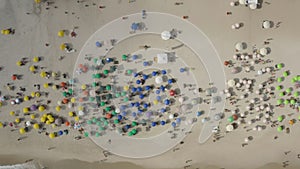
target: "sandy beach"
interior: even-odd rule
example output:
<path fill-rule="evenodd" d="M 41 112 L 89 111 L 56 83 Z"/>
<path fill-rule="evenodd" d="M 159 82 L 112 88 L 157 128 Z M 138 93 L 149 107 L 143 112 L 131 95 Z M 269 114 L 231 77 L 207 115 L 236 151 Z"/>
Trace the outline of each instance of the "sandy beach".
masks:
<path fill-rule="evenodd" d="M 255 169 L 300 168 L 300 149 L 297 143 L 300 131 L 299 122 L 299 87 L 300 83 L 298 62 L 300 25 L 298 21 L 300 1 L 260 1 L 257 10 L 237 2 L 232 7 L 229 0 L 220 1 L 216 0 L 113 0 L 44 0 L 40 2 L 33 0 L 0 0 L 1 19 L 0 51 L 0 94 L 1 98 L 0 117 L 0 167 L 33 161 L 41 168 L 100 168 L 157 169 L 161 168 L 208 169 Z M 150 108 L 160 109 L 159 105 L 170 110 L 161 116 L 154 112 L 147 125 L 134 127 L 131 122 L 141 120 L 130 116 L 136 109 L 130 109 L 126 114 L 121 109 L 121 118 L 116 121 L 117 114 L 110 113 L 113 117 L 104 116 L 105 120 L 96 121 L 102 124 L 101 132 L 92 120 L 95 114 L 90 113 L 94 108 L 94 98 L 82 96 L 90 90 L 93 81 L 105 87 L 111 83 L 110 75 L 118 77 L 116 86 L 123 88 L 126 78 L 133 80 L 130 89 L 137 86 L 136 79 L 123 73 L 129 69 L 149 73 L 156 70 L 160 73 L 164 69 L 168 71 L 167 78 L 173 77 L 177 82 L 170 86 L 182 92 L 171 98 L 167 91 L 162 97 L 170 98 L 172 102 L 169 107 L 162 102 L 155 106 L 153 100 L 156 90 L 160 90 L 158 85 L 154 83 L 154 75 L 150 77 L 145 86 L 153 82 L 154 90 L 140 103 L 149 101 Z M 96 58 L 101 61 L 101 57 L 114 59 L 120 62 L 117 66 L 126 68 L 109 74 L 108 78 L 92 79 L 91 65 L 97 66 L 92 59 Z M 152 66 L 143 66 L 143 62 L 151 60 L 156 53 L 175 53 L 175 61 L 162 66 L 153 62 Z M 138 100 L 138 95 L 127 103 L 112 90 L 103 94 L 113 93 L 114 100 L 105 102 L 105 106 L 95 109 L 101 115 L 110 102 L 116 110 L 121 106 Z M 161 40 L 160 30 L 173 28 L 180 32 L 172 39 L 168 40 Z M 128 122 L 132 127 L 119 136 L 114 130 Z M 134 31 L 130 27 L 133 21 L 146 24 L 146 29 Z M 209 77 L 214 73 L 208 72 L 212 69 L 223 71 L 225 76 Z M 88 72 L 79 72 L 79 64 L 88 65 Z M 202 32 L 201 36 L 192 36 L 185 30 Z M 142 55 L 142 59 L 135 61 L 130 60 L 134 54 Z M 116 45 L 109 46 L 108 38 L 116 38 Z M 218 91 L 208 96 L 207 92 L 212 87 L 216 87 Z M 69 52 L 65 49 L 61 50 L 63 43 L 75 51 Z M 263 28 L 263 21 L 270 21 L 270 28 Z M 123 54 L 128 54 L 129 62 L 120 59 Z M 111 25 L 119 25 L 124 27 L 113 27 L 109 33 L 105 32 Z M 139 133 L 128 136 L 131 129 L 137 129 Z M 222 99 L 216 103 L 209 103 L 217 96 Z M 63 124 L 54 125 L 58 118 L 63 119 Z M 171 17 L 169 23 L 161 23 L 162 19 Z M 240 28 L 231 28 L 234 23 L 240 23 Z M 229 88 L 228 80 L 233 80 L 235 84 Z M 218 126 L 218 131 L 211 133 L 213 126 Z M 97 40 L 102 43 L 100 48 L 94 44 Z M 245 42 L 244 46 L 237 47 L 237 42 Z M 68 88 L 61 87 L 62 82 L 68 83 Z M 73 78 L 77 80 L 73 86 L 69 83 Z M 181 96 L 185 98 L 183 104 L 178 101 Z M 201 98 L 201 102 L 192 103 L 196 98 Z M 142 10 L 146 11 L 146 18 L 142 18 Z M 73 129 L 76 124 L 81 125 L 81 129 Z M 64 35 L 59 37 L 60 30 L 64 30 Z M 26 115 L 24 108 L 28 108 L 30 113 Z M 85 112 L 84 116 L 78 116 L 80 111 Z M 15 103 L 17 98 L 21 98 L 21 103 Z M 24 134 L 20 134 L 20 128 L 24 128 Z M 39 111 L 40 106 L 44 106 L 45 110 Z M 38 129 L 34 129 L 34 124 L 39 124 Z M 62 103 L 65 98 L 70 104 Z M 38 61 L 34 61 L 34 56 L 38 56 Z M 25 101 L 25 96 L 29 96 L 29 101 Z M 203 115 L 195 115 L 199 110 Z M 208 64 L 210 56 L 213 63 Z M 88 90 L 82 88 L 86 83 Z M 169 115 L 176 111 L 175 117 Z M 111 64 L 106 62 L 105 69 Z M 179 72 L 185 65 L 186 70 Z M 36 71 L 30 71 L 32 65 Z M 181 108 L 188 104 L 190 108 Z M 221 82 L 211 81 L 215 78 Z M 72 30 L 76 35 L 71 37 Z M 147 127 L 152 129 L 146 133 Z M 42 78 L 42 72 L 47 74 Z M 220 114 L 220 119 L 214 119 Z M 162 127 L 162 121 L 167 123 Z M 143 138 L 147 144 L 142 144 Z M 199 140 L 205 140 L 200 145 Z M 144 153 L 139 146 L 144 147 Z M 59 88 L 53 90 L 54 85 Z M 72 98 L 77 101 L 71 103 Z M 199 92 L 198 87 L 204 90 Z M 41 120 L 44 114 L 46 119 Z M 49 138 L 52 133 L 54 138 Z M 103 125 L 109 122 L 108 126 Z M 230 132 L 228 126 L 232 128 Z"/>

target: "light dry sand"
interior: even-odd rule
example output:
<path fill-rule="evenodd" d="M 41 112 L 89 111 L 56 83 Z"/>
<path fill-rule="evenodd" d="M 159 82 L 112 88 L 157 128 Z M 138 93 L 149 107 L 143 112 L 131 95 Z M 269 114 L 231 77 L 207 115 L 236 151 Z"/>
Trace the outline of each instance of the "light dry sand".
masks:
<path fill-rule="evenodd" d="M 2 87 L 10 77 L 12 73 L 24 74 L 23 79 L 20 83 L 30 91 L 33 90 L 32 83 L 37 82 L 44 83 L 39 77 L 26 73 L 27 68 L 15 69 L 16 61 L 24 56 L 31 58 L 36 55 L 43 56 L 43 60 L 40 65 L 44 66 L 51 70 L 59 70 L 72 73 L 75 61 L 78 53 L 66 54 L 66 58 L 58 64 L 58 57 L 65 54 L 59 50 L 59 45 L 63 42 L 71 42 L 78 51 L 91 34 L 110 21 L 116 18 L 133 13 L 139 12 L 143 9 L 160 12 L 169 13 L 179 16 L 188 15 L 190 21 L 202 30 L 212 41 L 223 60 L 231 59 L 234 52 L 234 44 L 239 41 L 245 41 L 251 50 L 251 45 L 255 44 L 260 48 L 265 39 L 270 37 L 274 39 L 270 45 L 272 51 L 270 57 L 277 62 L 285 62 L 292 72 L 300 71 L 296 62 L 299 52 L 299 32 L 300 26 L 296 19 L 300 14 L 299 10 L 300 2 L 296 1 L 283 1 L 275 0 L 269 5 L 264 3 L 262 9 L 252 11 L 244 7 L 229 7 L 229 0 L 185 0 L 182 6 L 174 6 L 174 0 L 138 0 L 130 4 L 124 0 L 112 0 L 95 1 L 87 0 L 81 4 L 76 4 L 76 1 L 70 0 L 55 1 L 55 5 L 50 6 L 50 11 L 45 10 L 45 5 L 38 7 L 30 0 L 21 1 L 15 0 L 0 0 L 0 17 L 1 28 L 12 27 L 16 29 L 16 34 L 12 36 L 0 36 L 0 56 L 4 70 L 0 72 L 1 78 L 0 84 L 2 93 L 7 93 Z M 259 167 L 263 169 L 268 168 L 280 168 L 283 161 L 290 160 L 290 168 L 299 168 L 300 163 L 296 156 L 300 151 L 298 141 L 300 129 L 297 123 L 292 129 L 292 133 L 288 135 L 284 133 L 279 134 L 273 129 L 267 129 L 258 134 L 253 132 L 246 133 L 240 130 L 229 134 L 219 142 L 214 143 L 210 140 L 201 146 L 197 142 L 202 124 L 198 123 L 194 128 L 192 133 L 186 137 L 184 145 L 178 145 L 179 151 L 170 151 L 159 156 L 147 159 L 128 159 L 116 156 L 104 157 L 101 149 L 88 139 L 74 141 L 75 132 L 70 132 L 71 136 L 51 140 L 34 132 L 29 133 L 27 138 L 20 142 L 15 141 L 19 137 L 19 133 L 11 133 L 8 128 L 0 130 L 0 164 L 20 163 L 32 158 L 51 168 L 80 168 L 84 166 L 88 168 L 142 168 L 138 166 L 146 168 L 182 168 L 187 160 L 192 159 L 191 168 L 247 168 L 251 169 Z M 78 25 L 78 37 L 74 39 L 57 37 L 57 31 L 61 29 L 71 29 Z M 277 29 L 265 30 L 261 29 L 261 22 L 265 19 L 269 19 L 275 22 L 282 21 L 281 26 Z M 20 107 L 4 106 L 1 110 L 1 119 L 12 119 L 7 115 L 10 110 L 15 110 Z M 242 149 L 240 145 L 245 137 L 253 134 L 254 140 L 247 147 Z M 245 25 L 239 30 L 231 30 L 231 24 L 242 21 Z M 58 93 L 51 93 L 50 97 L 62 98 Z M 101 11 L 96 7 L 101 4 L 107 7 Z M 233 11 L 233 16 L 226 16 L 226 11 Z M 274 135 L 279 135 L 279 139 L 275 141 L 273 139 Z M 53 146 L 57 148 L 50 151 L 46 149 Z M 287 156 L 282 152 L 292 150 Z M 50 43 L 50 47 L 45 47 L 44 43 Z M 233 77 L 227 71 L 228 79 Z M 107 160 L 99 165 L 99 161 L 107 159 Z M 26 12 L 33 13 L 26 16 Z M 67 16 L 63 13 L 68 10 Z M 86 3 L 90 7 L 84 7 Z M 96 6 L 91 5 L 95 2 Z M 56 5 L 57 9 L 52 8 Z"/>

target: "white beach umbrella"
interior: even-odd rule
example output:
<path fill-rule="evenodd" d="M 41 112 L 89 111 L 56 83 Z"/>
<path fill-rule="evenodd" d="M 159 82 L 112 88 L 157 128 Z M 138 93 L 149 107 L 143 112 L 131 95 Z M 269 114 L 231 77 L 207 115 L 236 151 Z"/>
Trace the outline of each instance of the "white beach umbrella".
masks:
<path fill-rule="evenodd" d="M 265 56 L 266 54 L 267 56 L 268 50 L 265 48 L 261 48 L 259 51 L 261 55 Z"/>
<path fill-rule="evenodd" d="M 232 79 L 227 82 L 227 83 L 229 87 L 233 87 L 235 85 L 235 81 Z M 225 91 L 226 93 L 226 90 Z"/>
<path fill-rule="evenodd" d="M 250 72 L 250 67 L 248 66 L 246 66 L 245 69 L 246 72 Z"/>
<path fill-rule="evenodd" d="M 258 57 L 256 58 L 262 58 L 262 56 L 259 52 L 256 56 Z"/>
<path fill-rule="evenodd" d="M 244 5 L 246 4 L 246 0 L 239 0 L 239 4 Z"/>
<path fill-rule="evenodd" d="M 171 37 L 171 33 L 168 31 L 163 31 L 161 34 L 161 38 L 164 40 L 169 40 Z"/>
<path fill-rule="evenodd" d="M 236 27 L 234 23 L 233 25 L 231 25 L 232 30 L 233 29 L 236 29 Z"/>
<path fill-rule="evenodd" d="M 236 23 L 234 24 L 236 28 L 240 28 L 241 24 L 240 23 Z"/>
<path fill-rule="evenodd" d="M 80 116 L 84 116 L 86 114 L 82 111 L 79 111 L 78 114 Z"/>
<path fill-rule="evenodd" d="M 228 93 L 227 92 L 226 97 L 231 97 L 231 95 L 232 94 Z"/>
<path fill-rule="evenodd" d="M 265 118 L 269 118 L 270 116 L 267 112 L 265 115 Z"/>
<path fill-rule="evenodd" d="M 224 92 L 227 93 L 230 91 L 227 89 L 225 89 Z"/>
<path fill-rule="evenodd" d="M 174 114 L 170 114 L 169 117 L 169 119 L 173 119 L 174 118 Z"/>
<path fill-rule="evenodd" d="M 230 6 L 232 6 L 232 7 L 236 5 L 236 3 L 234 2 L 230 2 Z"/>
<path fill-rule="evenodd" d="M 233 59 L 237 60 L 238 59 L 238 55 L 236 54 L 234 54 L 233 57 Z"/>
<path fill-rule="evenodd" d="M 244 139 L 244 142 L 246 143 L 250 142 L 249 141 L 248 137 Z"/>
<path fill-rule="evenodd" d="M 255 65 L 256 62 L 255 61 L 251 61 L 250 63 L 251 65 Z"/>
<path fill-rule="evenodd" d="M 246 79 L 244 80 L 243 81 L 244 86 L 246 83 L 247 85 L 247 80 Z"/>
<path fill-rule="evenodd" d="M 245 113 L 243 112 L 241 113 L 240 114 L 241 117 L 245 117 Z"/>
<path fill-rule="evenodd" d="M 247 83 L 251 85 L 252 84 L 252 80 L 248 80 Z"/>
<path fill-rule="evenodd" d="M 266 73 L 266 69 L 264 68 L 261 69 L 262 73 Z"/>
<path fill-rule="evenodd" d="M 120 113 L 120 109 L 118 108 L 116 108 L 115 112 L 118 113 Z"/>
<path fill-rule="evenodd" d="M 255 103 L 255 99 L 251 99 L 250 102 L 250 103 L 254 104 Z"/>
<path fill-rule="evenodd" d="M 246 106 L 246 110 L 250 110 L 251 108 L 251 106 Z"/>
<path fill-rule="evenodd" d="M 255 94 L 259 95 L 261 93 L 260 90 L 256 90 L 255 93 Z"/>
<path fill-rule="evenodd" d="M 162 83 L 163 81 L 162 77 L 160 76 L 159 76 L 155 78 L 155 82 L 158 84 Z"/>
<path fill-rule="evenodd" d="M 254 122 L 251 120 L 249 120 L 248 123 L 250 125 Z"/>
<path fill-rule="evenodd" d="M 262 131 L 262 127 L 260 126 L 258 126 L 257 129 L 257 131 Z"/>
<path fill-rule="evenodd" d="M 183 97 L 179 97 L 178 100 L 180 103 L 181 105 L 183 103 L 184 99 Z"/>
<path fill-rule="evenodd" d="M 265 86 L 263 84 L 259 84 L 258 87 L 260 89 L 261 89 Z"/>
<path fill-rule="evenodd" d="M 249 60 L 250 59 L 249 55 L 245 55 L 245 60 Z"/>
<path fill-rule="evenodd" d="M 258 70 L 257 73 L 258 75 L 262 75 L 262 71 L 260 70 Z"/>
<path fill-rule="evenodd" d="M 226 126 L 226 131 L 230 131 L 229 132 L 233 131 L 234 127 L 234 126 L 230 124 Z"/>
<path fill-rule="evenodd" d="M 261 109 L 259 107 L 255 107 L 255 111 L 259 112 L 258 111 Z"/>
<path fill-rule="evenodd" d="M 241 87 L 241 83 L 236 83 L 236 87 L 239 87 L 237 88 Z"/>
<path fill-rule="evenodd" d="M 26 121 L 26 126 L 31 126 L 31 122 L 30 121 Z"/>
<path fill-rule="evenodd" d="M 249 8 L 253 10 L 256 9 L 257 9 L 257 4 L 251 3 L 249 6 Z"/>
<path fill-rule="evenodd" d="M 243 53 L 241 56 L 242 61 L 243 60 L 245 59 L 245 55 Z"/>
<path fill-rule="evenodd" d="M 244 99 L 245 97 L 245 95 L 243 93 L 240 97 L 240 99 Z"/>
<path fill-rule="evenodd" d="M 269 107 L 270 106 L 266 107 L 266 111 L 270 111 L 272 109 Z"/>
<path fill-rule="evenodd" d="M 262 26 L 263 24 L 263 28 L 268 29 L 271 27 L 271 22 L 266 20 L 265 22 L 264 20 Z"/>
<path fill-rule="evenodd" d="M 267 119 L 265 117 L 262 121 L 263 123 L 267 123 Z"/>
<path fill-rule="evenodd" d="M 239 51 L 243 50 L 244 48 L 243 44 L 240 42 L 239 42 L 235 44 L 235 49 Z"/>

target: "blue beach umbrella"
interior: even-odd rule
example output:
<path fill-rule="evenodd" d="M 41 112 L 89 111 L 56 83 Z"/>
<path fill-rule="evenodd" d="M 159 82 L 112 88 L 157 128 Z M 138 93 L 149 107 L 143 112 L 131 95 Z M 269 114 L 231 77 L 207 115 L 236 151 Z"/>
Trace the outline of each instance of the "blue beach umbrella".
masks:
<path fill-rule="evenodd" d="M 167 74 L 167 71 L 166 70 L 162 70 L 161 72 L 163 75 Z"/>
<path fill-rule="evenodd" d="M 163 127 L 166 123 L 165 121 L 161 121 L 160 123 Z"/>
<path fill-rule="evenodd" d="M 98 41 L 95 43 L 96 47 L 102 47 L 102 44 Z"/>

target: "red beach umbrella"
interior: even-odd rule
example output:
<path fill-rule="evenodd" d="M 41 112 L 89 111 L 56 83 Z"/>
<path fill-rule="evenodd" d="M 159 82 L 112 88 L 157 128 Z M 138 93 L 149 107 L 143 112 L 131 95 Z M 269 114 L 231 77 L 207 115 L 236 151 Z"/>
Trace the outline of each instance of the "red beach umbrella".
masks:
<path fill-rule="evenodd" d="M 176 94 L 175 90 L 170 90 L 169 92 L 170 96 L 174 96 Z"/>

